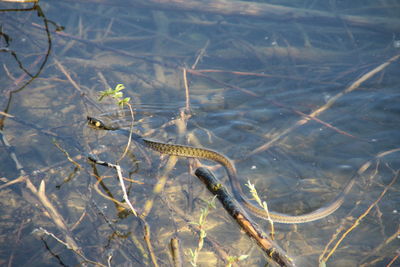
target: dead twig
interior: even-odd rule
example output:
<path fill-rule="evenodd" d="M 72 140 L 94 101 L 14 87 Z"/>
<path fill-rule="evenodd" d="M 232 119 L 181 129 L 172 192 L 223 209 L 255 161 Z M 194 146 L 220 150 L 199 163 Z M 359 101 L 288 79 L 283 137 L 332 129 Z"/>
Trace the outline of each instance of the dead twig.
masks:
<path fill-rule="evenodd" d="M 211 172 L 204 168 L 201 167 L 196 170 L 195 174 L 206 186 L 210 192 L 217 196 L 221 203 L 229 214 L 241 227 L 245 231 L 247 235 L 254 239 L 258 245 L 266 254 L 269 259 L 280 266 L 295 266 L 292 260 L 285 251 L 278 246 L 269 236 L 264 233 L 261 229 L 251 218 L 244 209 L 228 192 L 219 182 Z"/>
<path fill-rule="evenodd" d="M 310 115 L 304 113 L 300 111 L 276 101 L 275 100 L 265 99 L 266 102 L 276 106 L 284 108 L 294 113 L 304 117 L 305 120 L 312 120 L 325 126 L 341 134 L 347 135 L 348 137 L 358 138 L 330 124 Z M 222 85 L 242 92 L 248 95 L 255 97 L 260 97 L 259 95 L 249 90 L 233 85 L 223 82 L 213 78 L 206 75 L 200 71 L 195 70 L 187 69 L 187 72 L 200 76 L 217 83 Z M 261 151 L 268 149 L 270 145 L 265 149 L 262 145 L 259 151 L 257 149 L 252 151 L 248 156 L 252 155 Z M 289 130 L 286 134 L 282 135 L 282 137 L 288 133 L 289 133 Z M 280 139 L 278 137 L 276 141 Z"/>
<path fill-rule="evenodd" d="M 376 74 L 383 70 L 400 57 L 400 53 L 399 55 L 394 56 L 388 60 L 372 70 L 362 76 L 345 89 L 331 98 L 329 100 L 326 104 L 317 109 L 311 113 L 306 117 L 299 120 L 293 125 L 271 139 L 271 140 L 250 152 L 248 155 L 249 156 L 259 153 L 268 149 L 279 140 L 297 128 L 305 124 L 311 120 L 315 118 L 328 109 L 340 98 L 345 95 L 357 89 L 363 83 L 371 78 Z"/>
<path fill-rule="evenodd" d="M 395 232 L 390 236 L 381 244 L 372 251 L 367 257 L 367 258 L 371 257 L 375 255 L 379 255 L 380 253 L 380 257 L 370 262 L 367 262 L 367 260 L 364 261 L 364 263 L 360 264 L 360 267 L 362 267 L 373 266 L 377 264 L 377 262 L 382 260 L 382 258 L 387 257 L 381 251 L 383 250 L 382 249 L 390 243 L 394 241 L 399 238 L 400 232 L 400 225 L 398 225 L 398 228 L 396 232 Z M 394 262 L 400 253 L 398 253 L 392 260 L 392 262 Z M 389 265 L 388 265 L 386 266 L 391 266 Z"/>
<path fill-rule="evenodd" d="M 185 96 L 186 101 L 185 102 L 186 104 L 185 109 L 188 114 L 190 111 L 190 100 L 189 87 L 187 79 L 187 72 L 186 68 L 183 68 L 183 79 L 185 90 Z"/>
<path fill-rule="evenodd" d="M 208 39 L 205 44 L 199 51 L 196 57 L 195 61 L 191 67 L 191 69 L 195 69 L 197 66 L 197 65 L 202 59 L 206 54 L 206 51 L 209 45 L 210 41 Z"/>
<path fill-rule="evenodd" d="M 315 80 L 305 79 L 307 78 L 302 77 L 298 77 L 291 75 L 282 75 L 276 74 L 260 73 L 252 72 L 236 71 L 228 70 L 208 69 L 202 69 L 198 70 L 191 70 L 190 72 L 191 74 L 204 73 L 220 73 L 231 74 L 241 76 L 265 77 L 268 78 L 279 78 L 283 79 L 301 81 L 305 81 L 309 83 L 323 84 L 336 85 L 341 85 L 341 84 L 334 82 L 326 82 Z"/>
<path fill-rule="evenodd" d="M 143 223 L 144 233 L 144 239 L 152 262 L 155 267 L 157 267 L 159 266 L 154 251 L 153 247 L 151 243 L 150 236 L 150 227 L 144 218 L 140 218 L 142 223 Z"/>
<path fill-rule="evenodd" d="M 181 250 L 180 241 L 177 237 L 173 237 L 170 241 L 170 247 L 172 260 L 174 265 L 172 266 L 177 267 L 182 267 L 183 265 L 182 254 Z"/>
<path fill-rule="evenodd" d="M 135 209 L 131 203 L 127 194 L 126 188 L 125 186 L 121 168 L 118 164 L 114 164 L 103 161 L 98 160 L 93 158 L 94 157 L 89 157 L 89 160 L 97 164 L 115 169 L 117 173 L 117 178 L 118 176 L 119 181 L 123 194 L 123 198 L 132 212 L 135 216 L 139 216 L 138 215 Z"/>
<path fill-rule="evenodd" d="M 339 235 L 339 234 L 343 229 L 338 230 L 332 238 L 325 247 L 324 251 L 321 254 L 319 258 L 319 263 L 323 262 L 326 263 L 330 257 L 336 250 L 340 244 L 350 232 L 356 228 L 360 223 L 364 217 L 368 215 L 371 209 L 376 206 L 379 201 L 380 201 L 387 191 L 394 183 L 397 180 L 400 170 L 395 172 L 391 182 L 387 185 L 381 193 L 379 197 L 365 210 L 363 214 L 361 214 L 347 230 L 338 238 Z M 377 160 L 383 157 L 393 153 L 400 152 L 400 148 L 395 148 L 397 149 L 393 149 L 386 151 L 382 152 L 376 155 L 374 159 Z M 361 166 L 357 172 L 358 175 L 362 175 L 372 164 L 373 160 L 369 160 Z M 328 253 L 328 249 L 333 242 L 333 241 L 337 238 L 339 239 Z"/>
<path fill-rule="evenodd" d="M 59 69 L 65 76 L 67 79 L 71 84 L 79 93 L 79 94 L 85 98 L 95 107 L 99 110 L 102 110 L 94 100 L 87 96 L 87 95 L 81 88 L 74 80 L 63 65 L 56 59 L 54 59 L 54 61 L 56 65 Z"/>
<path fill-rule="evenodd" d="M 392 266 L 392 265 L 400 256 L 400 251 L 396 252 L 398 253 L 393 257 L 393 259 L 385 266 L 388 267 Z"/>
<path fill-rule="evenodd" d="M 33 233 L 39 234 L 42 235 L 46 235 L 51 237 L 61 244 L 65 246 L 67 248 L 73 250 L 76 254 L 82 258 L 83 258 L 84 262 L 90 263 L 96 266 L 106 267 L 106 266 L 98 262 L 93 261 L 88 259 L 81 251 L 77 250 L 74 249 L 76 248 L 71 247 L 70 243 L 67 240 L 66 242 L 57 237 L 56 235 L 52 233 L 41 227 L 38 227 L 40 228 L 34 230 Z"/>
<path fill-rule="evenodd" d="M 399 171 L 397 171 L 392 180 L 384 189 L 381 193 L 379 197 L 367 208 L 363 214 L 359 216 L 351 226 L 346 230 L 335 244 L 331 250 L 327 255 L 321 255 L 320 258 L 320 263 L 324 262 L 326 263 L 330 257 L 336 250 L 340 244 L 352 230 L 354 230 L 361 222 L 364 217 L 368 215 L 372 208 L 376 206 L 377 204 L 383 197 L 386 193 L 388 189 L 392 186 L 397 179 L 399 174 Z"/>

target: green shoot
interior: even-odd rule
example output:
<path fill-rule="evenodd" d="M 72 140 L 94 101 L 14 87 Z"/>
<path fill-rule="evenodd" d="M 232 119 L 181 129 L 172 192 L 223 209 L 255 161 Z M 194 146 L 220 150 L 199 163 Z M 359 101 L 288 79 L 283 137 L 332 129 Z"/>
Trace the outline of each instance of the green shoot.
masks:
<path fill-rule="evenodd" d="M 204 240 L 206 236 L 206 232 L 204 228 L 205 226 L 207 217 L 211 208 L 215 208 L 215 202 L 216 196 L 215 196 L 208 202 L 206 207 L 201 209 L 201 213 L 198 222 L 191 222 L 191 224 L 197 225 L 200 231 L 199 236 L 197 248 L 194 250 L 190 249 L 189 252 L 190 252 L 191 260 L 190 262 L 192 266 L 197 266 L 197 262 L 199 253 L 203 247 L 204 243 Z"/>
<path fill-rule="evenodd" d="M 132 134 L 134 119 L 133 110 L 131 104 L 129 103 L 130 101 L 130 97 L 124 97 L 122 90 L 126 87 L 122 84 L 118 84 L 114 89 L 109 88 L 108 90 L 100 91 L 99 101 L 101 101 L 106 97 L 110 97 L 116 100 L 119 107 L 123 108 L 125 105 L 129 107 L 131 118 L 131 122 L 130 131 Z M 124 152 L 118 161 L 125 157 L 131 142 L 131 136 L 130 134 L 129 139 Z"/>
<path fill-rule="evenodd" d="M 101 91 L 100 94 L 99 101 L 102 101 L 104 97 L 111 97 L 115 99 L 120 107 L 123 107 L 124 105 L 128 105 L 130 100 L 130 97 L 123 97 L 123 92 L 120 92 L 126 87 L 122 84 L 118 84 L 114 89 L 109 88 L 108 90 Z"/>
<path fill-rule="evenodd" d="M 248 255 L 241 255 L 239 256 L 229 256 L 228 258 L 228 262 L 226 266 L 227 267 L 231 267 L 233 264 L 246 259 L 250 256 Z"/>

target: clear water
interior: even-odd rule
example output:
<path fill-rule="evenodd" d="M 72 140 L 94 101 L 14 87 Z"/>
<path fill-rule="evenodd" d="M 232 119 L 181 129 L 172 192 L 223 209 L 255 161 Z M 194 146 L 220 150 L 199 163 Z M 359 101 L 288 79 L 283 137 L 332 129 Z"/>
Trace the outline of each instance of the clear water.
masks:
<path fill-rule="evenodd" d="M 124 211 L 108 198 L 124 201 L 114 170 L 98 166 L 96 172 L 104 179 L 99 183 L 86 157 L 89 152 L 102 160 L 115 163 L 124 151 L 127 140 L 118 134 L 95 131 L 86 126 L 86 115 L 96 116 L 121 127 L 130 127 L 128 112 L 118 112 L 113 101 L 98 102 L 98 92 L 123 82 L 125 96 L 129 96 L 135 112 L 134 130 L 160 141 L 206 147 L 220 152 L 234 160 L 243 186 L 250 179 L 271 210 L 298 215 L 313 210 L 334 198 L 357 171 L 361 174 L 342 207 L 332 215 L 319 221 L 294 226 L 275 224 L 276 240 L 300 266 L 316 266 L 320 257 L 327 256 L 340 237 L 344 237 L 327 261 L 327 266 L 385 266 L 394 260 L 392 267 L 398 264 L 399 230 L 399 183 L 395 180 L 399 170 L 400 123 L 399 62 L 397 15 L 400 8 L 397 4 L 356 2 L 316 6 L 290 2 L 293 7 L 320 10 L 329 14 L 350 15 L 366 18 L 380 17 L 385 23 L 358 27 L 347 21 L 328 21 L 320 17 L 295 21 L 257 16 L 226 15 L 201 11 L 200 7 L 189 12 L 176 9 L 158 10 L 111 2 L 97 3 L 60 3 L 52 1 L 40 4 L 45 18 L 66 29 L 55 33 L 55 25 L 49 21 L 49 39 L 42 27 L 46 25 L 36 11 L 4 11 L 0 13 L 1 36 L 0 109 L 15 118 L 2 117 L 1 128 L 9 145 L 0 146 L 0 217 L 0 264 L 12 266 L 44 266 L 92 264 L 135 266 L 152 265 L 146 244 L 142 222 Z M 125 182 L 131 202 L 139 210 L 143 210 L 148 200 L 153 200 L 152 209 L 145 219 L 150 227 L 151 243 L 159 265 L 172 265 L 169 243 L 172 237 L 179 237 L 186 267 L 191 259 L 189 250 L 197 248 L 198 236 L 189 229 L 189 221 L 198 221 L 200 210 L 212 197 L 190 171 L 190 161 L 181 158 L 169 173 L 166 169 L 166 157 L 134 145 L 120 163 L 124 176 L 133 179 Z M 224 258 L 218 250 L 225 250 L 230 256 L 250 255 L 241 265 L 262 266 L 267 262 L 262 252 L 238 227 L 218 203 L 208 216 L 206 225 L 207 237 L 219 244 L 212 246 L 207 241 L 199 256 L 198 266 L 224 266 Z M 46 186 L 47 205 L 38 199 L 38 194 L 26 187 L 26 181 L 4 186 L 24 174 L 15 165 L 20 162 L 32 186 L 38 190 L 42 181 Z M 37 229 L 44 229 L 64 242 L 71 238 L 81 251 L 79 255 L 51 236 Z M 211 162 L 204 162 L 214 169 L 218 178 L 228 186 L 225 173 Z M 317 119 L 294 126 L 305 118 L 302 114 L 311 114 L 318 110 Z M 49 210 L 52 205 L 68 230 L 63 230 Z M 185 93 L 183 67 L 188 69 L 189 97 Z M 161 193 L 154 193 L 155 186 L 162 181 L 166 173 L 167 179 Z M 21 8 L 21 5 L 1 3 L 0 9 Z M 71 163 L 55 143 L 59 145 L 80 167 Z M 188 102 L 190 108 L 182 124 L 182 114 Z M 192 69 L 202 48 L 206 52 Z M 50 37 L 52 49 L 46 61 Z M 346 234 L 359 217 L 360 223 Z M 268 231 L 268 223 L 257 221 Z"/>

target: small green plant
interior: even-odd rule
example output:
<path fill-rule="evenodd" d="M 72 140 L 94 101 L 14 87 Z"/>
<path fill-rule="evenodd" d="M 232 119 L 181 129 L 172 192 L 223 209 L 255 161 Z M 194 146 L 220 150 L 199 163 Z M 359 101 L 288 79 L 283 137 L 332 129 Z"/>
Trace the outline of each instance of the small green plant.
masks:
<path fill-rule="evenodd" d="M 241 255 L 239 256 L 229 256 L 228 258 L 228 262 L 226 266 L 227 267 L 231 267 L 233 264 L 246 259 L 250 256 L 248 255 Z"/>
<path fill-rule="evenodd" d="M 99 101 L 102 101 L 104 97 L 111 97 L 115 99 L 120 107 L 122 107 L 125 105 L 129 105 L 130 97 L 123 97 L 123 92 L 120 92 L 126 87 L 122 84 L 118 84 L 114 89 L 109 88 L 108 90 L 101 91 L 100 94 Z"/>
<path fill-rule="evenodd" d="M 110 88 L 106 90 L 102 91 L 100 91 L 100 94 L 99 101 L 101 101 L 106 97 L 110 97 L 116 100 L 119 107 L 124 107 L 125 105 L 129 107 L 131 118 L 130 134 L 128 142 L 125 149 L 123 153 L 118 161 L 125 157 L 131 142 L 131 136 L 133 128 L 134 118 L 133 111 L 132 107 L 130 103 L 130 97 L 124 97 L 122 90 L 126 87 L 122 84 L 117 84 L 117 86 L 113 89 Z"/>
<path fill-rule="evenodd" d="M 215 202 L 216 196 L 214 196 L 208 203 L 207 201 L 207 206 L 201 209 L 201 213 L 198 222 L 191 222 L 191 224 L 197 225 L 200 231 L 199 236 L 197 248 L 194 250 L 190 249 L 189 252 L 190 252 L 191 260 L 190 262 L 192 266 L 197 266 L 197 261 L 199 252 L 200 252 L 203 247 L 204 243 L 204 240 L 206 236 L 205 226 L 207 217 L 211 208 L 215 208 Z"/>
<path fill-rule="evenodd" d="M 123 98 L 122 90 L 126 88 L 123 84 L 119 84 L 113 89 L 109 88 L 108 90 L 102 91 L 100 93 L 99 101 L 102 101 L 106 97 L 110 97 L 116 100 L 119 106 L 122 107 L 126 104 L 129 108 L 132 120 L 131 123 L 130 134 L 128 142 L 123 153 L 119 159 L 117 160 L 116 164 L 109 164 L 112 168 L 116 169 L 118 178 L 120 183 L 123 194 L 123 198 L 130 208 L 133 214 L 137 217 L 137 213 L 130 201 L 128 197 L 125 185 L 123 179 L 121 167 L 118 163 L 120 161 L 124 158 L 130 146 L 131 141 L 131 137 L 133 125 L 133 112 L 130 102 L 130 97 Z"/>

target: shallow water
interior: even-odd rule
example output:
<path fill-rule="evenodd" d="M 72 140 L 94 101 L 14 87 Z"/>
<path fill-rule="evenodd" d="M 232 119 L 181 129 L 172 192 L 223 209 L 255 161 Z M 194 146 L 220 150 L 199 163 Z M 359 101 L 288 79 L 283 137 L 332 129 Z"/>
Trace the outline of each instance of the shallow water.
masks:
<path fill-rule="evenodd" d="M 334 14 L 373 18 L 380 16 L 387 24 L 355 25 L 348 21 L 327 21 L 322 17 L 292 21 L 233 13 L 228 15 L 198 7 L 190 11 L 124 6 L 118 2 L 60 3 L 50 1 L 40 5 L 45 17 L 38 17 L 38 11 L 1 11 L 0 58 L 1 128 L 4 139 L 0 151 L 0 264 L 12 266 L 43 266 L 91 264 L 135 266 L 152 265 L 148 245 L 143 241 L 144 223 L 109 199 L 124 201 L 114 170 L 104 167 L 93 167 L 86 158 L 89 153 L 102 160 L 115 163 L 123 153 L 128 140 L 115 133 L 97 131 L 86 126 L 86 115 L 95 116 L 114 125 L 129 128 L 131 122 L 128 110 L 120 111 L 113 100 L 98 101 L 99 92 L 122 83 L 134 111 L 134 130 L 152 139 L 209 148 L 224 154 L 235 162 L 243 186 L 250 179 L 271 210 L 292 214 L 301 214 L 318 208 L 335 197 L 358 171 L 357 181 L 342 207 L 333 214 L 319 221 L 296 225 L 275 224 L 276 241 L 301 266 L 317 266 L 319 259 L 327 260 L 327 266 L 382 266 L 399 264 L 399 184 L 396 180 L 400 166 L 399 157 L 400 137 L 399 50 L 395 27 L 400 24 L 397 16 L 400 6 L 354 3 L 348 6 L 294 6 L 299 8 L 314 9 Z M 145 219 L 150 228 L 150 242 L 159 266 L 172 265 L 169 243 L 172 237 L 180 238 L 185 267 L 191 259 L 189 250 L 198 247 L 198 235 L 191 231 L 189 222 L 198 221 L 200 210 L 212 197 L 192 173 L 192 161 L 181 159 L 174 165 L 166 158 L 133 144 L 120 164 L 124 175 L 132 180 L 125 181 L 130 201 L 139 212 L 151 207 Z M 264 266 L 267 261 L 264 255 L 217 203 L 208 216 L 206 225 L 207 239 L 198 259 L 199 266 L 224 266 L 227 257 L 221 250 L 232 256 L 250 255 L 238 265 Z M 224 171 L 212 162 L 202 161 L 228 186 Z M 0 8 L 22 8 L 21 4 L 3 4 Z M 190 94 L 185 93 L 184 67 Z M 77 246 L 73 252 L 61 242 Z M 258 221 L 267 232 L 269 223 Z M 45 198 L 39 193 L 45 184 Z M 55 25 L 66 28 L 56 32 Z M 316 120 L 307 120 L 312 113 Z M 44 31 L 47 22 L 49 35 Z"/>

